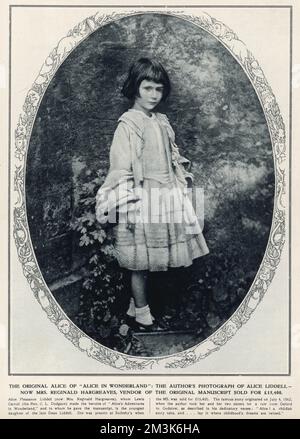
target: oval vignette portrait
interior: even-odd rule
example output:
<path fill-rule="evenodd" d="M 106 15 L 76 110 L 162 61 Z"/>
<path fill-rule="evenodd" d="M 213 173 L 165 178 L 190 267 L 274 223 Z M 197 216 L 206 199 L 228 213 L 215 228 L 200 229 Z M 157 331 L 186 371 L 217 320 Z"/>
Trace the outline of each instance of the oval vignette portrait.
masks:
<path fill-rule="evenodd" d="M 61 332 L 78 331 L 77 342 L 79 348 L 91 352 L 99 346 L 134 357 L 165 357 L 185 351 L 202 343 L 218 331 L 234 314 L 243 303 L 260 269 L 269 241 L 274 210 L 275 182 L 274 157 L 268 123 L 257 92 L 243 67 L 218 38 L 190 19 L 170 13 L 140 13 L 109 20 L 91 32 L 85 19 L 71 35 L 83 39 L 71 49 L 63 38 L 57 47 L 62 59 L 45 87 L 35 115 L 27 152 L 25 180 L 26 212 L 32 247 L 42 277 L 62 313 L 55 321 Z M 193 175 L 192 186 L 194 209 L 196 192 L 202 195 L 201 228 L 209 252 L 195 258 L 186 266 L 170 266 L 165 270 L 145 270 L 144 287 L 152 321 L 151 329 L 147 329 L 149 321 L 137 322 L 137 309 L 146 307 L 137 305 L 137 299 L 132 301 L 134 285 L 132 270 L 120 265 L 117 256 L 115 226 L 105 227 L 98 222 L 95 214 L 97 193 L 107 177 L 110 166 L 110 152 L 119 118 L 137 103 L 121 94 L 130 67 L 141 57 L 161 62 L 170 80 L 170 92 L 166 99 L 161 99 L 154 111 L 168 117 L 180 155 L 189 161 L 189 172 Z M 263 87 L 265 79 L 258 65 L 254 64 L 250 69 L 257 69 L 256 88 Z M 39 301 L 47 300 L 48 292 L 38 295 Z M 267 283 L 274 273 L 266 271 Z"/>

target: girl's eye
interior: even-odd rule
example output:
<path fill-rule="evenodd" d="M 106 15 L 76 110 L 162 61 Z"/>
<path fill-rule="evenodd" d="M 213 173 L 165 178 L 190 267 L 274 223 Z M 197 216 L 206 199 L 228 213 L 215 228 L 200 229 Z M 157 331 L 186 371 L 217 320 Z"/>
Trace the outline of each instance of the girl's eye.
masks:
<path fill-rule="evenodd" d="M 146 91 L 150 91 L 154 88 L 150 87 L 145 87 L 144 88 Z M 163 89 L 161 88 L 157 88 L 156 91 L 162 93 L 163 91 Z"/>

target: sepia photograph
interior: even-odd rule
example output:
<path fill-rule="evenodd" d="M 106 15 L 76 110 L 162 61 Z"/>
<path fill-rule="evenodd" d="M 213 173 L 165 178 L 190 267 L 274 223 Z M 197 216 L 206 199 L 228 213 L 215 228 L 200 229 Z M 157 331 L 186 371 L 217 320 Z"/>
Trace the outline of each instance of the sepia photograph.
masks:
<path fill-rule="evenodd" d="M 49 83 L 35 83 L 26 99 L 29 108 L 39 99 L 28 145 L 25 178 L 26 213 L 33 251 L 42 276 L 53 297 L 68 318 L 60 321 L 60 331 L 68 332 L 71 321 L 90 338 L 110 349 L 133 356 L 156 357 L 175 354 L 203 342 L 227 322 L 243 302 L 260 268 L 270 237 L 275 201 L 275 159 L 267 120 L 257 89 L 275 116 L 279 113 L 258 63 L 247 54 L 248 72 L 239 63 L 245 49 L 239 45 L 235 56 L 213 35 L 191 18 L 169 13 L 147 12 L 111 17 L 86 36 L 91 19 L 84 20 L 58 44 L 55 54 L 56 69 Z M 231 32 L 204 14 L 201 19 L 212 24 L 221 37 Z M 283 232 L 279 230 L 276 252 L 283 247 Z M 265 277 L 269 282 L 274 273 L 266 268 Z M 22 127 L 17 127 L 17 138 L 22 139 Z M 82 41 L 75 46 L 74 39 L 84 35 Z M 274 262 L 280 254 L 273 254 Z M 283 125 L 279 129 L 284 137 Z"/>

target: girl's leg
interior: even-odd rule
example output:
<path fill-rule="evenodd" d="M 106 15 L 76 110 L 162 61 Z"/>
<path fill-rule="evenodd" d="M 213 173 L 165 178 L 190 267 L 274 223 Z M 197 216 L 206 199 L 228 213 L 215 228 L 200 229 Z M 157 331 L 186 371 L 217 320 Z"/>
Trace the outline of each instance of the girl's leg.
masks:
<path fill-rule="evenodd" d="M 136 307 L 143 307 L 147 305 L 146 291 L 147 271 L 132 271 L 131 278 L 131 285 L 132 293 L 135 303 Z"/>
<path fill-rule="evenodd" d="M 153 320 L 147 300 L 146 293 L 146 286 L 148 271 L 132 271 L 131 278 L 131 282 L 132 294 L 134 299 L 135 305 L 135 311 L 136 315 L 135 318 L 137 322 L 144 325 L 148 326 L 153 324 Z"/>

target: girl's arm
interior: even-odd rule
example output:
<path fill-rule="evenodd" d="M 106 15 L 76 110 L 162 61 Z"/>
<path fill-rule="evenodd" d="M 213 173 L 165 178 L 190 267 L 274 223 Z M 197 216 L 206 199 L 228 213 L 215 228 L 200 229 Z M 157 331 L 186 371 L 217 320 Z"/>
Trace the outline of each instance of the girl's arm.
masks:
<path fill-rule="evenodd" d="M 110 150 L 110 166 L 109 173 L 114 172 L 132 172 L 131 154 L 130 141 L 129 131 L 124 123 L 120 122 L 118 125 L 114 135 Z"/>
<path fill-rule="evenodd" d="M 192 172 L 190 172 L 191 165 L 191 161 L 189 160 L 185 157 L 180 154 L 179 149 L 175 142 L 171 140 L 171 145 L 172 159 L 173 165 L 175 168 L 176 173 L 180 180 L 185 179 L 186 183 L 188 187 L 191 187 L 193 182 L 194 177 Z"/>
<path fill-rule="evenodd" d="M 116 211 L 126 207 L 128 203 L 137 201 L 137 197 L 134 192 L 134 182 L 132 168 L 130 136 L 129 131 L 125 124 L 120 122 L 115 132 L 110 150 L 110 167 L 106 178 L 103 184 L 98 191 L 96 197 L 96 216 L 98 221 L 103 224 L 107 222 L 112 217 L 116 217 Z"/>

